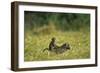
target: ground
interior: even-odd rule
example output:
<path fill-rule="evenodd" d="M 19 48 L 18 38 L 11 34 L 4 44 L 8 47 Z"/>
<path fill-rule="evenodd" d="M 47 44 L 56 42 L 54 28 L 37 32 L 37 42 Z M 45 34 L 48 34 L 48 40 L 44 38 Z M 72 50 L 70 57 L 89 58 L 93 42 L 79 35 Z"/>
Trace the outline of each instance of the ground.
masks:
<path fill-rule="evenodd" d="M 38 30 L 37 32 L 37 29 L 35 34 L 35 32 L 33 33 L 30 31 L 25 32 L 25 42 L 24 40 L 25 44 L 24 59 L 26 61 L 37 61 L 52 60 L 61 60 L 76 59 L 85 59 L 90 58 L 90 35 L 89 31 L 85 30 L 87 31 L 83 30 L 85 31 L 81 30 L 77 31 L 60 31 L 50 30 L 50 32 L 48 31 L 44 31 Z M 71 49 L 67 51 L 62 54 L 57 54 L 50 52 L 47 51 L 43 52 L 43 49 L 47 48 L 50 42 L 52 37 L 55 37 L 56 39 L 57 46 L 58 45 L 60 45 L 64 43 L 69 43 L 71 48 Z"/>

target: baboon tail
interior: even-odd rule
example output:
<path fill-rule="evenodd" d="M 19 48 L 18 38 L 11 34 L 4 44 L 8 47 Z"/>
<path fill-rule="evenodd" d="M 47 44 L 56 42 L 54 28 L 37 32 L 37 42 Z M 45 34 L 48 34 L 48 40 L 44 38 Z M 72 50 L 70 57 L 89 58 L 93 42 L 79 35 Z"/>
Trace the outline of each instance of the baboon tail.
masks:
<path fill-rule="evenodd" d="M 42 51 L 44 52 L 49 49 L 47 48 L 46 48 Z"/>

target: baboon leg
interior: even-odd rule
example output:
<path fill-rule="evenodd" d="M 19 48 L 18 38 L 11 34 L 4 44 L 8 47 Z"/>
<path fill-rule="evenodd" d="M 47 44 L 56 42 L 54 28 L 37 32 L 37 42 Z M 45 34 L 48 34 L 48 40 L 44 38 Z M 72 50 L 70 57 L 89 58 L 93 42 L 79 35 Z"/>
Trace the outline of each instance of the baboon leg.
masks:
<path fill-rule="evenodd" d="M 42 51 L 45 52 L 46 50 L 50 50 L 47 48 L 46 48 Z M 49 51 L 47 51 L 47 55 L 49 58 Z"/>
<path fill-rule="evenodd" d="M 49 50 L 47 53 L 49 59 L 50 52 L 49 54 Z"/>
<path fill-rule="evenodd" d="M 49 49 L 47 48 L 46 48 L 42 51 L 44 52 Z"/>

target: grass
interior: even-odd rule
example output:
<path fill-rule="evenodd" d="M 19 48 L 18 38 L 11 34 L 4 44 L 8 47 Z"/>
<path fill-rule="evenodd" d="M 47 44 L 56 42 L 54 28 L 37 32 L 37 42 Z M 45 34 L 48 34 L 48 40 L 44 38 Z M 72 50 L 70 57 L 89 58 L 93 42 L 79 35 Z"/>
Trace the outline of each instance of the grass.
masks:
<path fill-rule="evenodd" d="M 89 31 L 85 30 L 87 31 L 83 30 L 77 31 L 61 31 L 57 30 L 57 32 L 54 27 L 50 27 L 53 29 L 49 30 L 51 28 L 43 27 L 42 28 L 31 30 L 33 31 L 25 31 L 25 39 L 24 44 L 25 42 L 24 56 L 24 60 L 27 61 L 37 61 L 52 60 L 60 60 L 75 59 L 83 59 L 90 58 L 90 36 Z M 64 43 L 69 43 L 71 48 L 71 49 L 67 51 L 62 54 L 57 54 L 50 52 L 47 51 L 43 52 L 43 49 L 48 47 L 48 46 L 50 42 L 52 37 L 55 37 L 56 38 L 56 42 L 59 46 L 60 45 Z"/>

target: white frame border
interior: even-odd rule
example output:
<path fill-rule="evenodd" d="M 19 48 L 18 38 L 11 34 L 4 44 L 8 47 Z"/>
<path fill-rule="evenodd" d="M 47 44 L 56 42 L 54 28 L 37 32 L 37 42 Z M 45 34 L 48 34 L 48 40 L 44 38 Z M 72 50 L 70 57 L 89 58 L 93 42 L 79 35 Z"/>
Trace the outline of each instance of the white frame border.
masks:
<path fill-rule="evenodd" d="M 62 7 L 58 7 L 42 6 L 37 6 L 33 5 L 31 6 L 23 5 L 19 5 L 18 11 L 19 15 L 18 22 L 19 20 L 18 25 L 19 23 L 19 28 L 18 33 L 19 31 L 19 35 L 18 38 L 19 36 L 18 42 L 19 40 L 18 44 L 19 42 L 18 46 L 19 44 L 18 49 L 19 49 L 18 52 L 19 52 L 18 57 L 19 59 L 18 60 L 19 66 L 18 64 L 19 68 L 26 68 L 30 67 L 28 68 L 33 67 L 31 68 L 40 67 L 45 67 L 56 66 L 71 65 L 78 65 L 91 64 L 95 64 L 95 36 L 92 35 L 95 35 L 95 10 L 91 9 L 77 8 L 71 8 L 67 7 L 69 8 L 65 7 L 67 8 Z M 28 62 L 24 62 L 24 11 L 39 11 L 43 12 L 41 11 L 46 12 L 54 12 L 69 13 L 87 13 L 85 14 L 89 13 L 91 15 L 91 19 L 90 19 L 91 21 L 91 23 L 90 30 L 91 28 L 90 33 L 91 38 L 90 41 L 91 39 L 90 49 L 92 46 L 90 59 L 86 59 L 72 60 L 66 60 L 50 61 L 40 61 Z"/>

